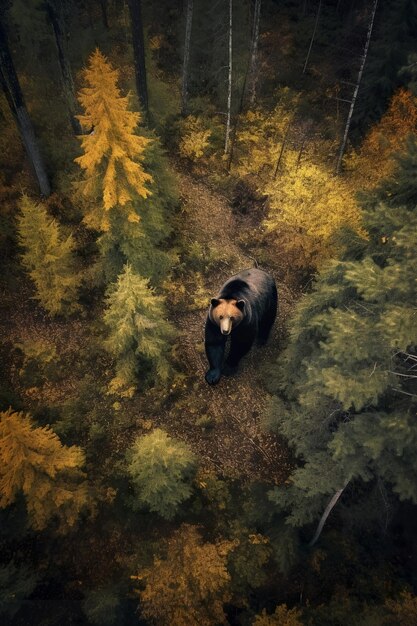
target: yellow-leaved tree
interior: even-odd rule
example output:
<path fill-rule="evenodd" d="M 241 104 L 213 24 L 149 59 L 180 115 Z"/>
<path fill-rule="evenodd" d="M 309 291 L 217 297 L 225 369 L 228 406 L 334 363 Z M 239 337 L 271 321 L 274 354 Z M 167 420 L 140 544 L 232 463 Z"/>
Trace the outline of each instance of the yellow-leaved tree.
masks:
<path fill-rule="evenodd" d="M 262 191 L 269 196 L 269 213 L 264 225 L 267 231 L 279 237 L 279 245 L 285 250 L 294 254 L 300 266 L 319 266 L 323 261 L 334 253 L 334 233 L 343 226 L 351 228 L 362 236 L 367 236 L 361 224 L 361 214 L 348 184 L 344 179 L 337 177 L 325 166 L 305 161 L 297 166 L 294 152 L 292 166 L 287 155 L 286 169 L 276 179 L 272 179 L 263 186 Z"/>
<path fill-rule="evenodd" d="M 74 526 L 81 512 L 89 508 L 91 504 L 85 474 L 80 470 L 85 461 L 83 450 L 75 446 L 69 447 L 62 445 L 57 435 L 48 427 L 35 427 L 29 415 L 25 415 L 21 412 L 15 412 L 10 408 L 0 414 L 0 507 L 4 508 L 12 504 L 21 492 L 25 498 L 30 523 L 35 530 L 43 530 L 52 519 L 58 522 L 60 532 L 66 532 Z"/>
<path fill-rule="evenodd" d="M 379 122 L 371 128 L 358 152 L 352 152 L 346 159 L 347 168 L 351 171 L 353 180 L 356 186 L 375 187 L 380 180 L 390 177 L 395 168 L 396 162 L 393 156 L 406 148 L 406 140 L 409 135 L 417 131 L 417 98 L 408 90 L 401 88 L 392 97 L 389 107 Z"/>
<path fill-rule="evenodd" d="M 264 609 L 261 614 L 257 616 L 251 626 L 303 626 L 303 622 L 301 620 L 301 612 L 295 608 L 290 609 L 284 604 L 276 607 L 274 614 L 267 614 L 266 610 Z"/>
<path fill-rule="evenodd" d="M 129 222 L 137 223 L 141 219 L 133 203 L 136 197 L 146 198 L 150 193 L 147 185 L 154 179 L 143 168 L 143 153 L 150 140 L 134 133 L 141 119 L 140 113 L 129 110 L 129 97 L 122 96 L 117 84 L 119 77 L 119 71 L 113 68 L 108 60 L 97 48 L 90 57 L 88 66 L 84 71 L 84 78 L 88 86 L 81 89 L 78 98 L 84 110 L 84 115 L 77 116 L 82 127 L 90 132 L 80 138 L 84 154 L 75 160 L 86 173 L 82 187 L 83 194 L 95 201 L 85 217 L 85 221 L 87 225 L 100 231 L 108 231 L 110 227 L 109 211 L 114 210 L 120 211 Z"/>
<path fill-rule="evenodd" d="M 233 166 L 233 171 L 241 176 L 255 176 L 258 182 L 271 177 L 276 167 L 278 161 L 283 154 L 283 145 L 290 130 L 299 97 L 286 88 L 280 90 L 278 103 L 273 110 L 269 111 L 262 109 L 249 110 L 241 117 L 235 145 L 235 162 Z"/>
<path fill-rule="evenodd" d="M 182 133 L 179 145 L 179 149 L 181 156 L 191 159 L 200 159 L 205 155 L 210 145 L 209 140 L 212 134 L 211 130 L 205 127 L 204 123 L 201 117 L 190 115 L 184 120 L 182 127 Z"/>
<path fill-rule="evenodd" d="M 165 559 L 155 558 L 152 567 L 131 578 L 146 581 L 145 589 L 139 591 L 143 616 L 152 623 L 162 626 L 188 626 L 193 623 L 202 626 L 227 623 L 223 608 L 224 603 L 231 599 L 231 593 L 229 588 L 230 576 L 226 568 L 227 556 L 231 549 L 236 546 L 236 542 L 223 540 L 215 543 L 204 543 L 197 527 L 190 525 L 184 525 L 168 540 Z"/>

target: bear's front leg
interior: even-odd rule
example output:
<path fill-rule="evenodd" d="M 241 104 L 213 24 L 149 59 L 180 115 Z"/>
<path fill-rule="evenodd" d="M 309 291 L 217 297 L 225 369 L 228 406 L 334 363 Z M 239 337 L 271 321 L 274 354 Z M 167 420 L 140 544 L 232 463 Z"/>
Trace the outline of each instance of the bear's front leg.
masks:
<path fill-rule="evenodd" d="M 209 361 L 210 369 L 206 372 L 205 379 L 211 385 L 218 383 L 220 379 L 225 350 L 226 341 L 226 337 L 222 335 L 218 327 L 213 324 L 210 320 L 207 320 L 205 331 L 205 349 L 208 360 Z"/>

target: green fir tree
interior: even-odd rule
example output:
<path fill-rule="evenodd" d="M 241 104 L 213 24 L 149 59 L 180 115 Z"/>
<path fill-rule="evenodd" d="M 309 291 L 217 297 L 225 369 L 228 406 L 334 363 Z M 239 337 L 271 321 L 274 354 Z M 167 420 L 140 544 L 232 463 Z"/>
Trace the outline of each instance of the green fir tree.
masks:
<path fill-rule="evenodd" d="M 194 455 L 184 443 L 170 437 L 162 429 L 155 429 L 151 434 L 137 437 L 132 447 L 127 454 L 128 464 L 127 468 L 136 492 L 136 499 L 133 506 L 146 506 L 166 519 L 172 519 L 178 511 L 181 504 L 192 495 L 192 481 L 196 468 L 196 459 Z"/>
<path fill-rule="evenodd" d="M 130 397 L 134 392 L 139 375 L 144 383 L 145 377 L 162 380 L 166 380 L 169 374 L 170 368 L 168 359 L 170 342 L 174 335 L 173 328 L 166 319 L 163 298 L 155 294 L 149 286 L 149 281 L 134 273 L 130 265 L 126 265 L 114 285 L 110 288 L 107 298 L 107 306 L 104 317 L 109 333 L 106 343 L 106 349 L 116 358 L 116 375 L 111 382 L 110 390 Z"/>
<path fill-rule="evenodd" d="M 22 264 L 28 272 L 36 287 L 36 298 L 45 309 L 52 315 L 63 314 L 69 314 L 78 308 L 76 302 L 78 288 L 80 284 L 80 276 L 76 273 L 75 256 L 75 243 L 72 235 L 65 235 L 57 220 L 51 217 L 43 205 L 34 203 L 28 196 L 23 195 L 20 204 L 20 213 L 18 217 L 18 228 L 19 242 L 23 249 Z"/>

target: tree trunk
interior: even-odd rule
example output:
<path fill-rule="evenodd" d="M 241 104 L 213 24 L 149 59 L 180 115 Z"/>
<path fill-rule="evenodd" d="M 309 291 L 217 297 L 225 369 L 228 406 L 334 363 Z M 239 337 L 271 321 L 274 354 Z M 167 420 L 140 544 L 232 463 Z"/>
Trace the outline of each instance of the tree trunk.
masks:
<path fill-rule="evenodd" d="M 255 0 L 252 37 L 251 44 L 250 64 L 249 71 L 249 102 L 252 107 L 254 105 L 256 97 L 256 87 L 258 75 L 257 68 L 258 47 L 259 41 L 259 31 L 261 7 L 262 0 Z"/>
<path fill-rule="evenodd" d="M 107 0 L 100 0 L 101 11 L 102 15 L 103 24 L 107 30 L 108 29 L 109 29 L 108 15 L 107 8 Z"/>
<path fill-rule="evenodd" d="M 311 52 L 315 37 L 319 21 L 320 13 L 321 12 L 322 0 L 319 0 L 319 3 L 316 15 L 315 23 L 314 28 L 309 47 L 304 66 L 303 71 L 303 75 L 306 71 Z"/>
<path fill-rule="evenodd" d="M 277 176 L 286 145 L 291 127 L 293 122 L 293 118 L 291 118 L 287 125 L 283 139 L 279 155 L 276 164 L 274 171 L 273 178 L 275 180 Z"/>
<path fill-rule="evenodd" d="M 146 116 L 148 112 L 148 97 L 146 73 L 145 58 L 144 39 L 141 4 L 141 0 L 128 0 L 128 4 L 130 16 L 131 24 L 132 40 L 134 55 L 135 76 L 137 93 L 139 99 Z"/>
<path fill-rule="evenodd" d="M 193 0 L 187 0 L 186 21 L 185 41 L 184 48 L 184 54 L 182 74 L 182 94 L 181 113 L 184 117 L 187 113 L 188 103 L 188 82 L 189 72 L 190 50 L 191 35 L 193 14 Z"/>
<path fill-rule="evenodd" d="M 339 174 L 346 145 L 355 105 L 366 61 L 370 43 L 377 6 L 379 0 L 374 0 L 374 3 L 368 28 L 367 37 L 357 80 L 352 99 L 351 104 L 346 123 L 344 134 L 342 141 L 336 166 L 336 173 Z"/>
<path fill-rule="evenodd" d="M 72 75 L 71 68 L 66 48 L 65 35 L 64 36 L 65 28 L 62 0 L 49 0 L 46 5 L 46 9 L 48 17 L 53 29 L 56 46 L 58 54 L 58 59 L 61 72 L 61 80 L 64 94 L 68 109 L 71 126 L 75 135 L 82 135 L 82 129 L 80 124 L 76 118 L 76 112 L 77 108 L 74 85 Z"/>
<path fill-rule="evenodd" d="M 309 547 L 313 547 L 319 538 L 322 531 L 325 523 L 331 511 L 334 507 L 342 494 L 347 485 L 349 481 L 347 481 L 343 487 L 334 494 L 327 506 L 321 518 L 317 528 L 314 536 L 308 545 Z"/>
<path fill-rule="evenodd" d="M 28 114 L 18 78 L 9 49 L 5 28 L 2 15 L 0 18 L 0 53 L 1 83 L 6 95 L 8 103 L 18 128 L 28 157 L 35 173 L 39 186 L 41 194 L 46 197 L 50 195 L 51 191 L 49 181 L 41 154 L 37 142 L 32 123 Z"/>
<path fill-rule="evenodd" d="M 233 0 L 229 0 L 229 34 L 228 43 L 229 53 L 228 76 L 228 87 L 227 110 L 226 124 L 225 145 L 224 153 L 226 156 L 229 152 L 229 150 L 231 123 L 231 115 L 232 93 L 232 71 L 233 67 L 232 63 L 233 41 L 232 37 L 233 33 L 232 26 L 233 28 Z"/>

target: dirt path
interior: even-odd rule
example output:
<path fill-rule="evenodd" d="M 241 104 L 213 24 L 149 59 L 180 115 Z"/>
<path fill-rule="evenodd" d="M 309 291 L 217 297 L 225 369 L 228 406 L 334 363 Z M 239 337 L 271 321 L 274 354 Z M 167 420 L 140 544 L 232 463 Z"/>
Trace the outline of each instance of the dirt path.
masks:
<path fill-rule="evenodd" d="M 207 363 L 204 351 L 204 326 L 207 309 L 183 313 L 176 318 L 175 322 L 182 334 L 179 357 L 187 372 L 185 386 L 159 419 L 161 426 L 169 430 L 171 434 L 187 441 L 207 466 L 227 474 L 249 479 L 260 478 L 280 482 L 287 477 L 290 463 L 288 450 L 277 437 L 263 433 L 259 423 L 269 397 L 262 384 L 261 365 L 271 360 L 278 352 L 284 324 L 294 298 L 287 286 L 278 284 L 280 300 L 280 313 L 268 345 L 262 348 L 255 347 L 243 361 L 237 375 L 233 377 L 223 377 L 218 385 L 211 387 L 204 380 Z M 183 204 L 184 228 L 190 241 L 206 242 L 220 249 L 226 248 L 234 262 L 226 264 L 220 272 L 207 277 L 205 285 L 214 297 L 226 278 L 241 270 L 254 265 L 254 261 L 243 252 L 235 242 L 236 233 L 239 226 L 227 199 L 191 176 L 183 173 L 178 173 L 180 192 Z M 270 268 L 263 268 L 272 273 Z"/>

